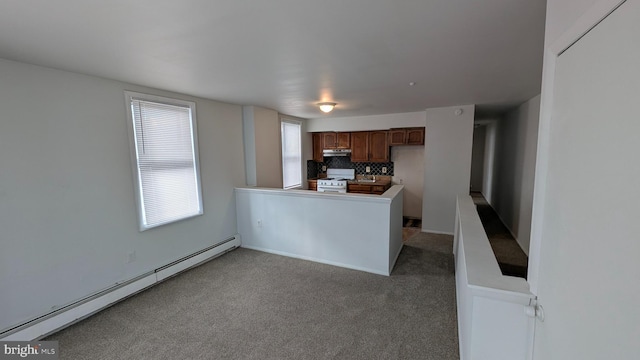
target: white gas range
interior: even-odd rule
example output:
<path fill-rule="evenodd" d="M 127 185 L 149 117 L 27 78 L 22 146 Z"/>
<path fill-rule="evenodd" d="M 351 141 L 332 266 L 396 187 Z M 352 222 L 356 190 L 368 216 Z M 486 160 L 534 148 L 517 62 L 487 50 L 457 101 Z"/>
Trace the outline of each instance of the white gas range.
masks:
<path fill-rule="evenodd" d="M 327 177 L 318 179 L 317 184 L 317 192 L 328 192 L 347 193 L 347 181 L 355 179 L 355 169 L 327 169 Z"/>

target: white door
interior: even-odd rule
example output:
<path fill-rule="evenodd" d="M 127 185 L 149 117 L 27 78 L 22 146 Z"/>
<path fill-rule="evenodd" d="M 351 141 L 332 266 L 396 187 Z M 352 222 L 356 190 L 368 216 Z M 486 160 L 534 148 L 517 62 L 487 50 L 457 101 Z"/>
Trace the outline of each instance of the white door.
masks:
<path fill-rule="evenodd" d="M 628 0 L 557 58 L 550 132 L 548 167 L 542 214 L 538 291 L 539 304 L 544 307 L 545 321 L 537 321 L 534 348 L 534 360 L 640 359 L 640 0 Z"/>

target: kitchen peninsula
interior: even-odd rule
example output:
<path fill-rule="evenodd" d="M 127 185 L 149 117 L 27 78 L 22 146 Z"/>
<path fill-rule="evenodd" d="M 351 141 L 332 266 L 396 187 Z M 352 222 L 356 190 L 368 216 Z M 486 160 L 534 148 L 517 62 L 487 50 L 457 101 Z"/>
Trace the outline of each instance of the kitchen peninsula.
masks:
<path fill-rule="evenodd" d="M 383 275 L 389 276 L 402 247 L 402 223 L 403 185 L 393 185 L 381 195 L 338 193 L 326 193 L 301 190 L 287 190 L 268 188 L 247 187 L 235 189 L 238 225 L 238 231 L 241 237 L 242 247 Z"/>

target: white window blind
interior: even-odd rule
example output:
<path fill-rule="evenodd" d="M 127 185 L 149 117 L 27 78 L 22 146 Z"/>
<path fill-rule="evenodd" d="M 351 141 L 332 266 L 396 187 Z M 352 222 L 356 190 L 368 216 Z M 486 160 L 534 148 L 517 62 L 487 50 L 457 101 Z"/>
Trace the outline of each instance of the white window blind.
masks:
<path fill-rule="evenodd" d="M 301 131 L 301 125 L 300 123 L 287 120 L 282 120 L 281 125 L 282 157 L 283 179 L 283 188 L 287 189 L 288 188 L 300 187 L 302 184 L 302 176 Z"/>
<path fill-rule="evenodd" d="M 144 230 L 197 215 L 203 214 L 199 177 L 196 130 L 195 129 L 195 103 L 134 93 L 126 93 L 130 104 L 133 137 L 133 147 L 135 151 L 135 163 L 140 230 Z"/>

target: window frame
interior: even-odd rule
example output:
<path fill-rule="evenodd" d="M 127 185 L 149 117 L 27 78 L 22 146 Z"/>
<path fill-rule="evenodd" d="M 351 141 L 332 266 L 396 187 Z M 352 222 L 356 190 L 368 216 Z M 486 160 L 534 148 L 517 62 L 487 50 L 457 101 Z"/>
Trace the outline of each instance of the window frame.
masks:
<path fill-rule="evenodd" d="M 301 121 L 288 118 L 284 117 L 281 117 L 280 122 L 280 126 L 281 130 L 280 134 L 281 146 L 281 163 L 282 171 L 283 189 L 298 189 L 303 187 L 303 173 L 302 169 L 303 157 L 303 148 L 302 137 L 303 127 Z M 297 167 L 300 174 L 300 183 L 295 185 L 285 186 L 285 144 L 283 134 L 284 127 L 284 123 L 296 125 L 299 127 L 299 154 L 300 162 Z"/>
<path fill-rule="evenodd" d="M 134 192 L 138 219 L 139 231 L 143 231 L 180 221 L 203 215 L 204 213 L 200 169 L 199 154 L 196 107 L 196 102 L 130 91 L 125 91 L 125 101 L 126 109 L 132 171 L 134 183 Z M 147 224 L 142 187 L 142 181 L 139 163 L 138 150 L 134 116 L 132 106 L 132 100 L 140 100 L 173 106 L 190 108 L 191 142 L 193 161 L 193 167 L 195 174 L 195 182 L 198 208 L 196 212 L 182 217 L 153 224 Z"/>

